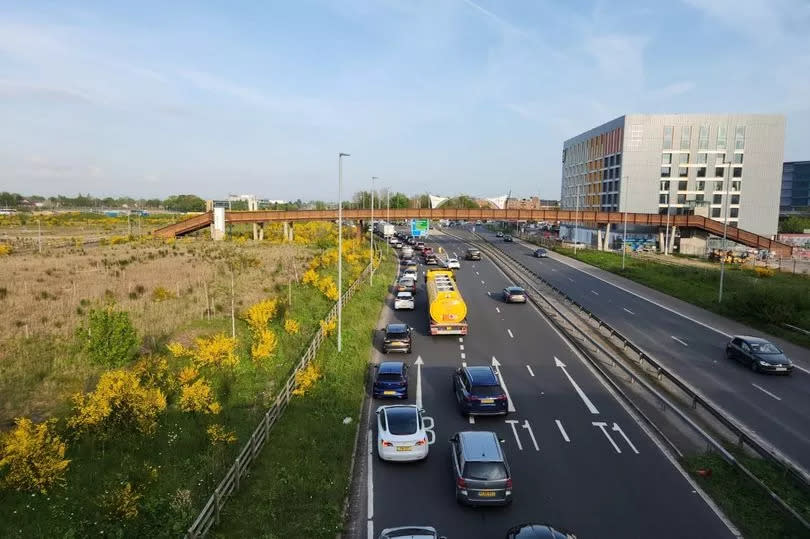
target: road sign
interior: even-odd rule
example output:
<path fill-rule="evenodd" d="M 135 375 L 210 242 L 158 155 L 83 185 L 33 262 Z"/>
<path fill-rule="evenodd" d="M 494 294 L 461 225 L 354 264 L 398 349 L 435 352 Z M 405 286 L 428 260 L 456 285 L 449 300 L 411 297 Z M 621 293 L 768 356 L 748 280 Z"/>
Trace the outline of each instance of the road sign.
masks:
<path fill-rule="evenodd" d="M 427 236 L 429 232 L 429 219 L 411 219 L 411 235 L 415 237 L 420 237 Z"/>

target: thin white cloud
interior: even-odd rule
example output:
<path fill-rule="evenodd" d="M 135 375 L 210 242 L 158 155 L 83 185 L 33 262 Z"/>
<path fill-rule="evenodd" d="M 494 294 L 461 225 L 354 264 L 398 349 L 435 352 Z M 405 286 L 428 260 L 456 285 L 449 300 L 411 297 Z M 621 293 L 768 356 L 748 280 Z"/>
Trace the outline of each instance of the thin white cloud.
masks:
<path fill-rule="evenodd" d="M 524 31 L 512 23 L 509 22 L 491 11 L 486 9 L 477 3 L 471 0 L 461 0 L 466 4 L 476 10 L 495 23 L 503 30 L 523 36 L 528 35 Z"/>
<path fill-rule="evenodd" d="M 665 99 L 675 97 L 689 92 L 696 88 L 697 84 L 693 81 L 680 81 L 661 88 L 655 89 L 649 92 L 649 97 L 656 99 Z"/>

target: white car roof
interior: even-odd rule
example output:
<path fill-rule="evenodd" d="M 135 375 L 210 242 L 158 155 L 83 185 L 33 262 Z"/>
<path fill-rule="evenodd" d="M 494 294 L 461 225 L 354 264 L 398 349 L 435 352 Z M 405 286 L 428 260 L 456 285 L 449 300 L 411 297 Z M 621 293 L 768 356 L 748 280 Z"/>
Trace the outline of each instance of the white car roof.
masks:
<path fill-rule="evenodd" d="M 399 298 L 401 297 L 410 298 L 412 297 L 412 293 L 407 291 L 400 291 L 402 292 L 398 292 L 397 297 Z"/>

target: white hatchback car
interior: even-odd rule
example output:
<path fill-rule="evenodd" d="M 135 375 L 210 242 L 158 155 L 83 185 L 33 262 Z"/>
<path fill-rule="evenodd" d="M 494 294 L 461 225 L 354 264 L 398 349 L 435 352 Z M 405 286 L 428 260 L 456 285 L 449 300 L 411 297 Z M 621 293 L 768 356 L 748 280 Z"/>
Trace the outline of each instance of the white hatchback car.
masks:
<path fill-rule="evenodd" d="M 418 273 L 416 270 L 412 270 L 406 269 L 402 274 L 402 278 L 408 278 L 417 281 L 417 277 Z"/>
<path fill-rule="evenodd" d="M 388 461 L 415 461 L 427 458 L 429 450 L 428 430 L 432 433 L 433 420 L 428 417 L 423 417 L 423 411 L 413 405 L 391 405 L 379 407 L 376 412 L 377 420 L 377 451 L 380 459 Z"/>
<path fill-rule="evenodd" d="M 446 265 L 448 269 L 460 269 L 460 263 L 458 259 L 456 258 L 451 258 L 447 259 Z"/>
<path fill-rule="evenodd" d="M 410 292 L 398 292 L 394 302 L 394 310 L 402 310 L 404 309 L 413 310 L 415 307 L 413 294 Z"/>

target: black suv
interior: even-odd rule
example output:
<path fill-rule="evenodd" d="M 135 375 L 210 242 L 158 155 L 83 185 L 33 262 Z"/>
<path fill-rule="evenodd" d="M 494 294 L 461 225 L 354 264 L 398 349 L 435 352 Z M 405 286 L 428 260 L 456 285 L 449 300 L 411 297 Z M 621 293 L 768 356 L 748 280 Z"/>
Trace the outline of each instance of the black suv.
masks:
<path fill-rule="evenodd" d="M 390 323 L 383 330 L 385 333 L 383 345 L 383 353 L 398 352 L 411 353 L 412 347 L 412 329 L 407 324 L 397 323 Z"/>

